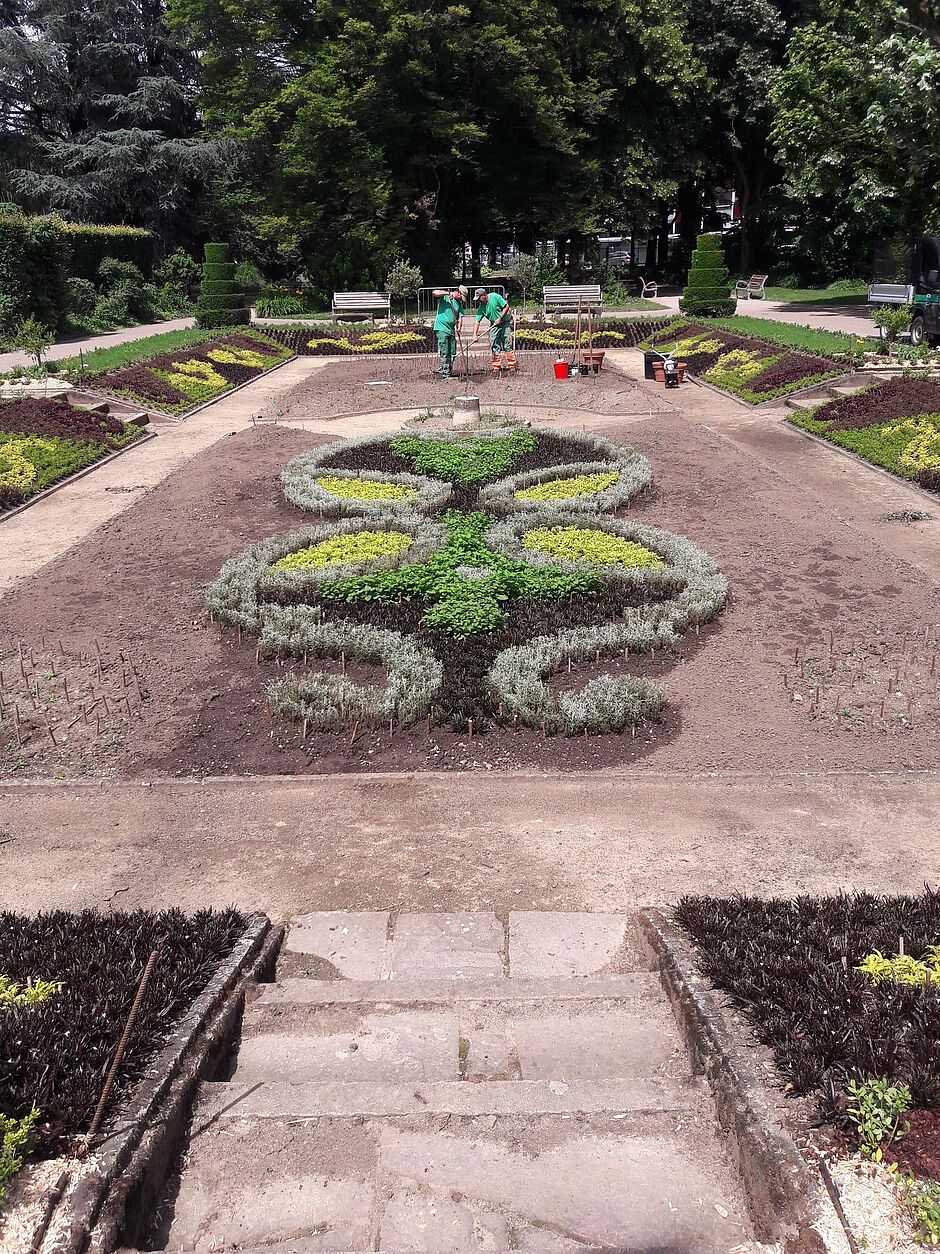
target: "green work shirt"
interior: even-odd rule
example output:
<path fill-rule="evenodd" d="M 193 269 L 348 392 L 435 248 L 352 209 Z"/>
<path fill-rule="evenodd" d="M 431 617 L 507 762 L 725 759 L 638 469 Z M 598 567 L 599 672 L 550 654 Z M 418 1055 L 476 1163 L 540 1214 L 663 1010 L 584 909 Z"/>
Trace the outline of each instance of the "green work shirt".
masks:
<path fill-rule="evenodd" d="M 457 321 L 463 315 L 464 309 L 463 304 L 449 296 L 439 298 L 435 320 L 433 326 L 434 331 L 449 334 L 454 334 L 456 329 Z"/>
<path fill-rule="evenodd" d="M 478 324 L 485 316 L 491 325 L 496 323 L 508 305 L 506 299 L 496 292 L 492 292 L 488 296 L 484 307 L 478 309 L 477 318 Z"/>

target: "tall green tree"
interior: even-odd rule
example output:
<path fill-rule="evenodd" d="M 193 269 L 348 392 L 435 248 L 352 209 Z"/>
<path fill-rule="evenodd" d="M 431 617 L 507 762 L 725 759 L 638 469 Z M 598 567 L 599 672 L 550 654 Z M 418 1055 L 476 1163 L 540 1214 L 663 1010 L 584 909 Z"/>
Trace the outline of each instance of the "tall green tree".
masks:
<path fill-rule="evenodd" d="M 887 0 L 867 0 L 863 3 L 828 4 L 822 21 L 809 23 L 795 32 L 788 48 L 786 67 L 772 95 L 776 111 L 773 136 L 786 177 L 786 192 L 802 223 L 799 247 L 815 278 L 869 271 L 874 244 L 898 235 L 940 232 L 940 205 L 936 196 L 940 172 L 940 38 L 933 4 L 902 6 Z"/>
<path fill-rule="evenodd" d="M 402 246 L 432 280 L 448 274 L 456 245 L 526 236 L 591 233 L 609 218 L 648 213 L 652 202 L 675 183 L 666 135 L 700 75 L 685 45 L 681 0 L 484 0 L 419 10 L 405 0 L 326 0 L 315 7 L 292 0 L 271 0 L 259 22 L 254 12 L 224 0 L 171 0 L 172 18 L 200 47 L 205 114 L 243 141 L 255 162 L 258 211 L 295 225 L 313 278 L 324 285 L 378 281 L 394 253 Z"/>
<path fill-rule="evenodd" d="M 166 25 L 162 0 L 1 0 L 0 23 L 0 164 L 7 191 L 31 207 L 60 211 L 79 220 L 141 224 L 172 238 L 191 206 L 194 192 L 221 158 L 220 144 L 201 137 L 195 101 L 198 59 Z"/>

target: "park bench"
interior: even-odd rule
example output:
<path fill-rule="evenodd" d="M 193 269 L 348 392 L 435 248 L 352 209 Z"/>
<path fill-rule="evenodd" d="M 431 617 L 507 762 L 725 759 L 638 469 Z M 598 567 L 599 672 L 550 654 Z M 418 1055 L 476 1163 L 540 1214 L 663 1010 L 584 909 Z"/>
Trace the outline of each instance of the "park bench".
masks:
<path fill-rule="evenodd" d="M 332 300 L 332 313 L 335 318 L 370 316 L 374 322 L 376 315 L 386 318 L 390 318 L 390 307 L 391 299 L 389 294 L 378 292 L 334 292 Z"/>
<path fill-rule="evenodd" d="M 585 312 L 603 309 L 603 299 L 599 283 L 584 285 L 545 286 L 543 290 L 543 317 L 550 311 L 559 312 L 563 310 L 576 311 L 579 307 Z"/>
<path fill-rule="evenodd" d="M 747 299 L 753 298 L 758 299 L 765 299 L 765 288 L 769 275 L 753 275 L 747 280 L 738 280 L 735 287 L 735 297 Z"/>
<path fill-rule="evenodd" d="M 647 280 L 644 276 L 640 275 L 638 279 L 640 286 L 640 290 L 638 294 L 641 299 L 650 297 L 655 300 L 658 296 L 658 282 L 654 280 L 653 281 Z"/>

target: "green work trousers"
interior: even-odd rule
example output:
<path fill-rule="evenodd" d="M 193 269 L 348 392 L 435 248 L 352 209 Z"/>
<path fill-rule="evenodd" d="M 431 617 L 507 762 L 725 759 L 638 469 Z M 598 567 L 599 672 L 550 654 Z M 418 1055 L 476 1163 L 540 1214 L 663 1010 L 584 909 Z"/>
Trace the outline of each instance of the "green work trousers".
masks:
<path fill-rule="evenodd" d="M 456 356 L 457 347 L 456 334 L 452 332 L 448 332 L 437 330 L 436 336 L 440 362 L 440 372 L 443 379 L 451 376 L 453 364 Z"/>
<path fill-rule="evenodd" d="M 510 326 L 508 318 L 491 325 L 489 331 L 492 351 L 494 354 L 508 351 L 509 347 L 508 342 L 508 337 Z"/>

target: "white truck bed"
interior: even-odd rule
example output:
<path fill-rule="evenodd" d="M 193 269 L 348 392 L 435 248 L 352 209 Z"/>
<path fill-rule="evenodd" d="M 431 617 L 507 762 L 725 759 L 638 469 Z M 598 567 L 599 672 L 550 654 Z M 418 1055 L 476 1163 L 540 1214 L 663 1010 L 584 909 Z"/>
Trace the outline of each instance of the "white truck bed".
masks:
<path fill-rule="evenodd" d="M 871 285 L 868 291 L 868 304 L 895 305 L 913 304 L 914 294 L 914 289 L 912 285 L 892 283 L 880 283 Z"/>

